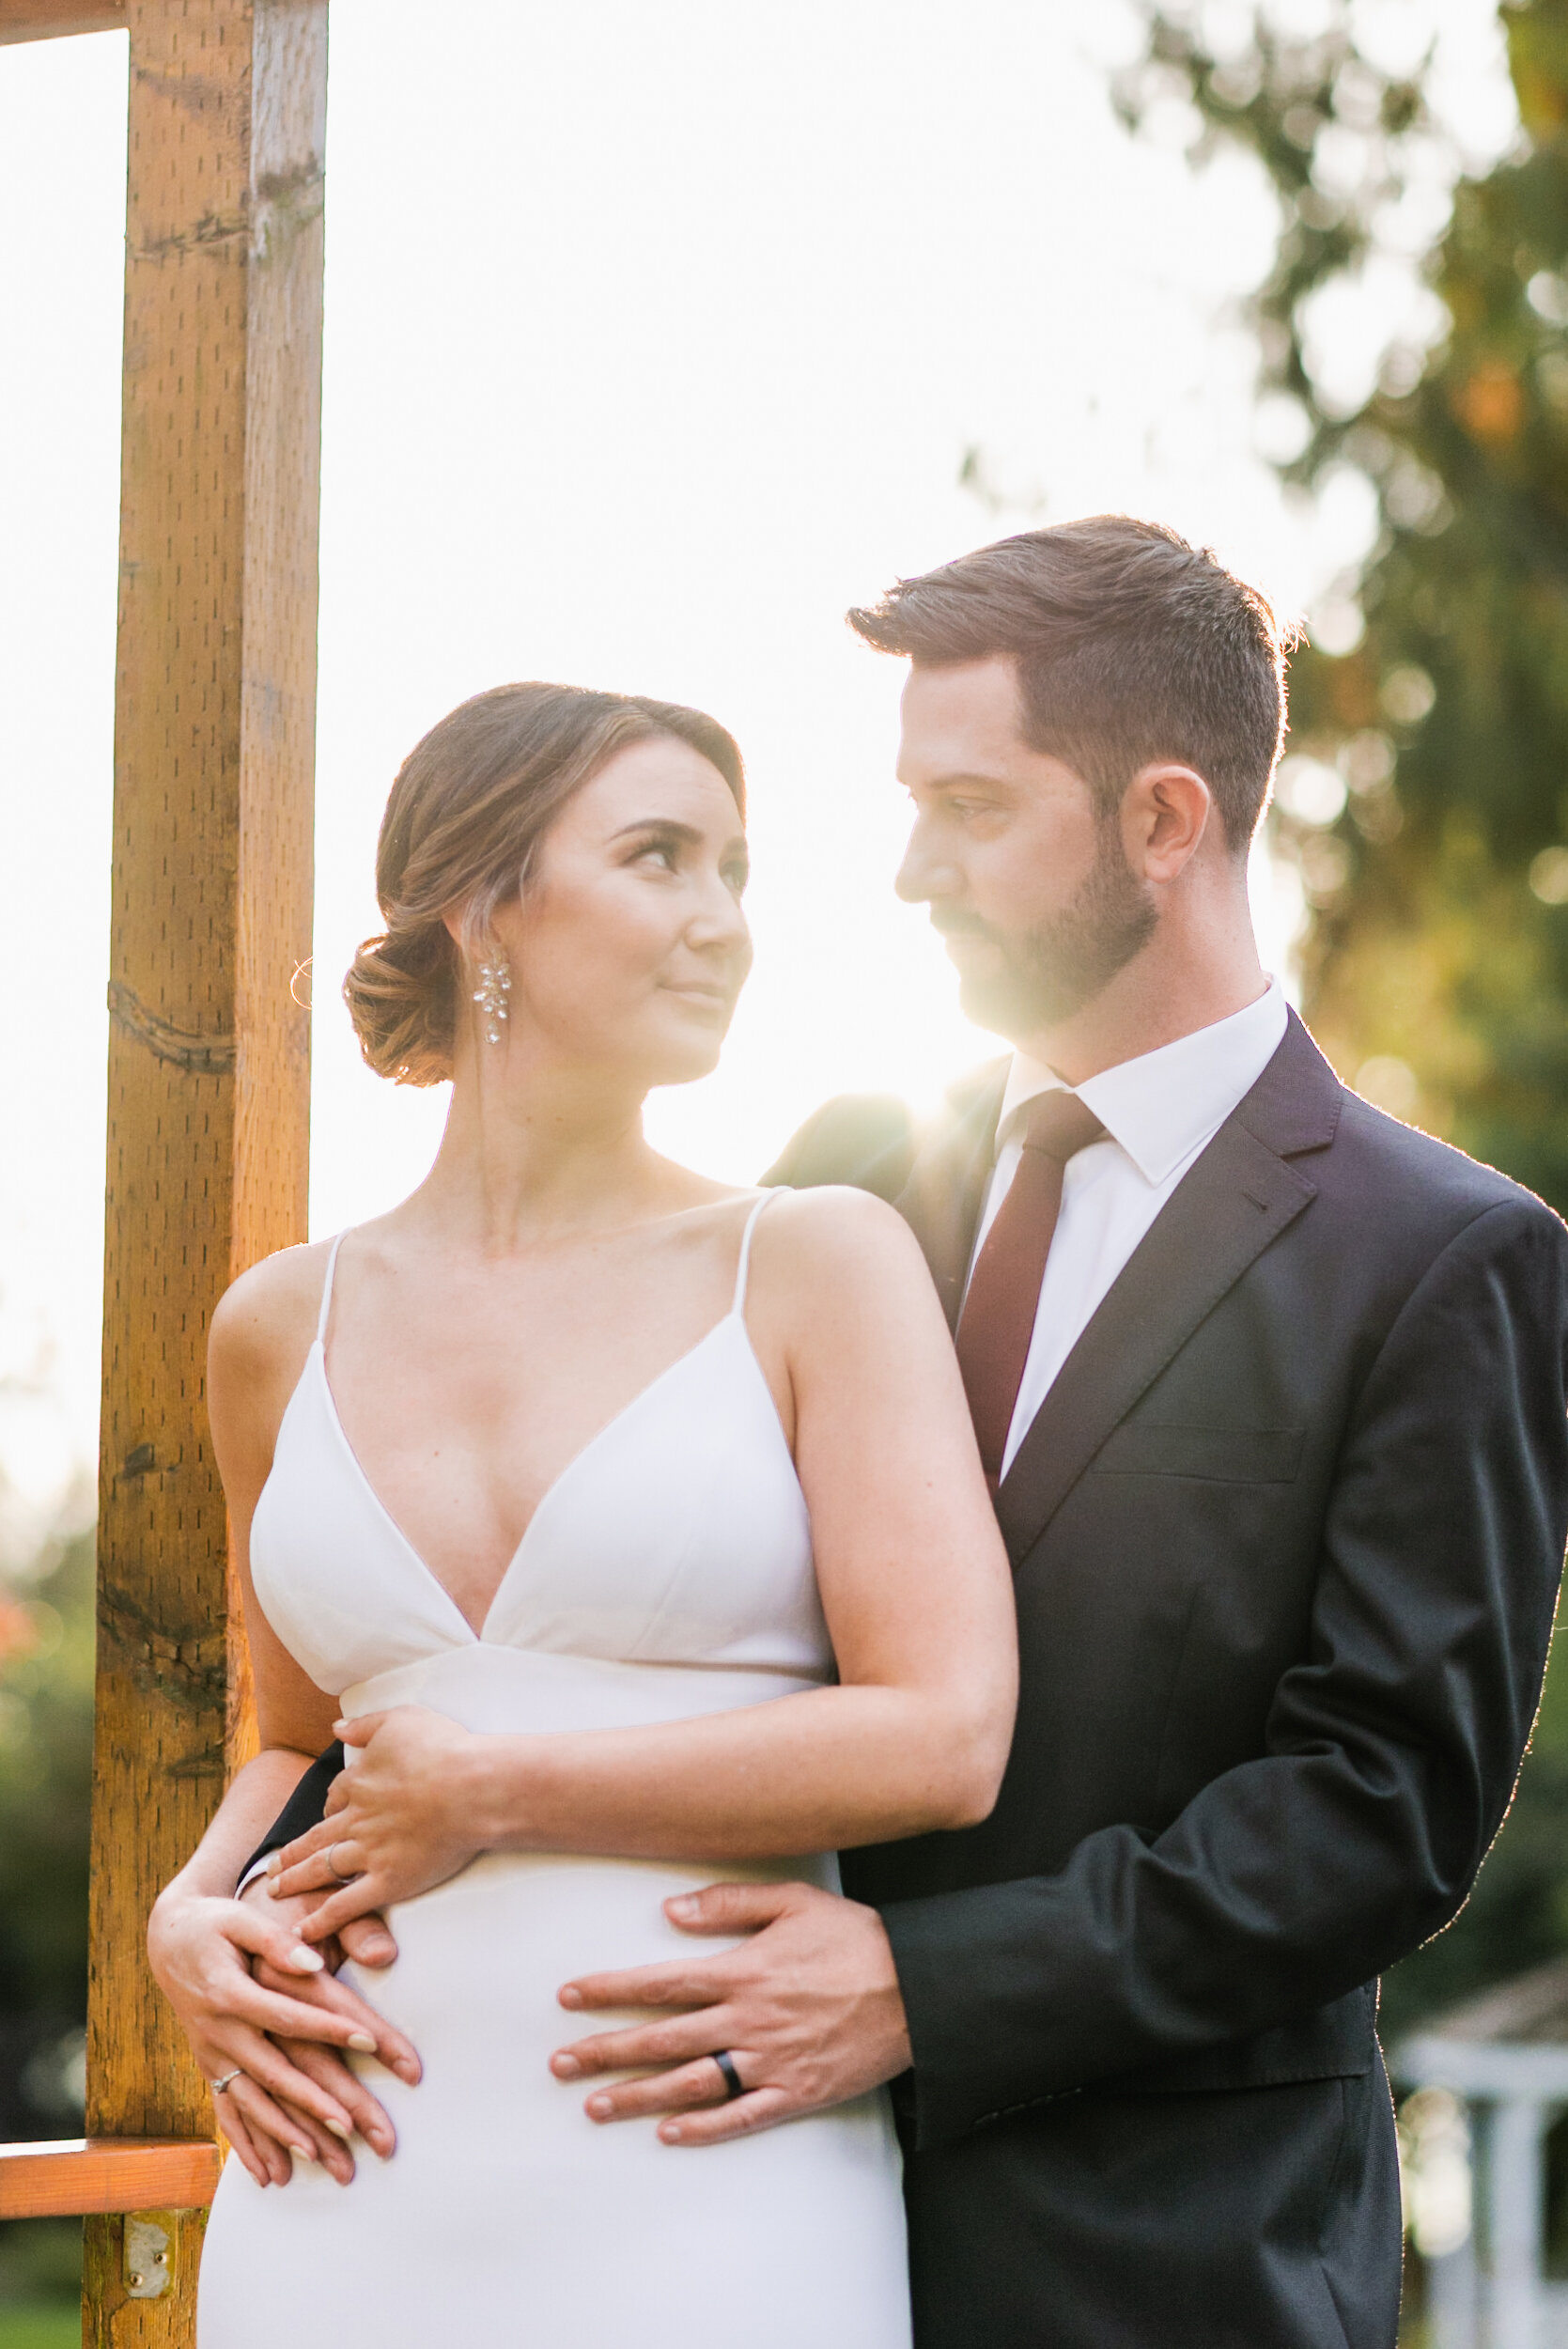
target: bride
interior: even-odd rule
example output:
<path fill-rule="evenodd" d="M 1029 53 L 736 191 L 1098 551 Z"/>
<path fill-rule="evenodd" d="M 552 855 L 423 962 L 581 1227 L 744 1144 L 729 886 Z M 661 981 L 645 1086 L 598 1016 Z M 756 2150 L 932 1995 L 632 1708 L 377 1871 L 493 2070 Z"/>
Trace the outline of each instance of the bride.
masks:
<path fill-rule="evenodd" d="M 680 2120 L 605 2129 L 550 2061 L 567 2025 L 556 1993 L 575 1973 L 667 1959 L 682 1946 L 664 1905 L 713 1877 L 836 1882 L 834 1849 L 977 1822 L 993 1804 L 1011 1733 L 1015 1639 L 1006 1570 L 944 1324 L 916 1244 L 892 1210 L 856 1191 L 737 1192 L 658 1157 L 640 1128 L 644 1095 L 713 1067 L 749 966 L 742 766 L 731 738 L 700 713 L 639 698 L 529 683 L 481 693 L 434 727 L 402 767 L 381 824 L 377 883 L 387 931 L 358 954 L 345 993 L 369 1065 L 399 1082 L 454 1084 L 446 1133 L 428 1178 L 391 1215 L 245 1273 L 213 1319 L 209 1405 L 244 1591 L 262 1745 L 160 1908 L 223 1905 L 248 1851 L 334 1728 L 350 1762 L 319 1876 L 335 1890 L 287 1946 L 300 1983 L 347 1920 L 385 1908 L 398 1955 L 374 1983 L 385 2034 L 341 2028 L 377 2127 L 321 2094 L 280 2104 L 265 2039 L 199 2028 L 156 1921 L 153 1962 L 186 2015 L 233 2147 L 206 2233 L 197 2329 L 201 2349 L 519 2343 L 520 2349 L 903 2347 L 909 2336 L 897 2149 L 882 2094 L 684 2154 Z M 746 2050 L 691 2066 L 695 2108 L 746 2094 Z M 357 2123 L 384 2155 L 396 2157 L 349 2169 L 335 2138 Z M 279 2193 L 284 2145 L 310 2155 Z M 297 2006 L 269 1993 L 280 2036 Z"/>

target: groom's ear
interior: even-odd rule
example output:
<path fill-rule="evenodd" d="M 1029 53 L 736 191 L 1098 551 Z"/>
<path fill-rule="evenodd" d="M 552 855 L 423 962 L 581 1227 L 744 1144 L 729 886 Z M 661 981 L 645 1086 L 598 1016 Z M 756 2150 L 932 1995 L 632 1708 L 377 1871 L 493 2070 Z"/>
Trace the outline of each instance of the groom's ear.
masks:
<path fill-rule="evenodd" d="M 1219 834 L 1212 789 L 1197 770 L 1178 761 L 1151 762 L 1137 772 L 1123 796 L 1120 814 L 1124 849 L 1130 872 L 1157 886 L 1168 886 L 1178 879 L 1207 839 L 1212 843 Z"/>

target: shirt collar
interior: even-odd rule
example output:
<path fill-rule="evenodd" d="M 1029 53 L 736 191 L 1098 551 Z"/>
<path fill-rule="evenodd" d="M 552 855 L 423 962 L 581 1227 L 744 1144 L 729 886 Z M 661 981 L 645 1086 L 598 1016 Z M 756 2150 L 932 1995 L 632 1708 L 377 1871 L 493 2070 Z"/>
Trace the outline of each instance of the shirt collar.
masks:
<path fill-rule="evenodd" d="M 1283 1037 L 1289 1014 L 1279 980 L 1271 979 L 1265 993 L 1239 1012 L 1143 1055 L 1106 1069 L 1075 1089 L 1149 1183 L 1159 1184 L 1217 1130 L 1262 1074 Z M 1017 1110 L 1047 1091 L 1065 1088 L 1062 1078 L 1048 1066 L 1017 1051 L 1009 1071 L 997 1133 L 1001 1140 Z"/>

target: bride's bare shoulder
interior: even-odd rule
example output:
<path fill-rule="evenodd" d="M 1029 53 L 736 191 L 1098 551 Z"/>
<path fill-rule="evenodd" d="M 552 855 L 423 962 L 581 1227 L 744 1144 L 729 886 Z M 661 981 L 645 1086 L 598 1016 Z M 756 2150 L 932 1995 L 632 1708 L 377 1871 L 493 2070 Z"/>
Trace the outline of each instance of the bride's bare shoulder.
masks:
<path fill-rule="evenodd" d="M 907 1293 L 911 1284 L 924 1293 L 931 1290 L 930 1277 L 914 1236 L 897 1211 L 869 1191 L 835 1185 L 780 1190 L 758 1220 L 753 1245 L 755 1262 L 765 1280 L 775 1274 L 783 1286 L 801 1281 L 819 1293 L 823 1283 L 837 1285 L 846 1300 L 877 1293 Z"/>
<path fill-rule="evenodd" d="M 296 1372 L 314 1337 L 331 1243 L 321 1242 L 287 1248 L 243 1272 L 227 1289 L 213 1314 L 209 1350 L 214 1370 L 233 1375 L 265 1377 L 292 1365 Z"/>

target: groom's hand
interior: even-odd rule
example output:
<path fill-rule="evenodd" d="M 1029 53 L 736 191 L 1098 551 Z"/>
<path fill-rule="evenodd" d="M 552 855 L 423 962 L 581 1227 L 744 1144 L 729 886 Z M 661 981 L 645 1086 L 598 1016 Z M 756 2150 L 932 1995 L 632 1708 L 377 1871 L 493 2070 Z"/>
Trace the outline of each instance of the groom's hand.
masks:
<path fill-rule="evenodd" d="M 670 1921 L 691 1935 L 750 1936 L 735 1949 L 672 1964 L 582 1978 L 562 1987 L 559 2002 L 567 2009 L 675 2009 L 676 2013 L 576 2042 L 551 2059 L 555 2077 L 570 2081 L 629 2068 L 661 2067 L 654 2076 L 616 2082 L 588 2096 L 585 2110 L 597 2122 L 667 2114 L 658 2133 L 670 2145 L 710 2144 L 858 2096 L 899 2075 L 911 2061 L 905 2014 L 890 1944 L 876 1910 L 802 1884 L 719 1884 L 664 1903 Z M 730 2100 L 713 2056 L 727 2052 L 745 2092 Z"/>

